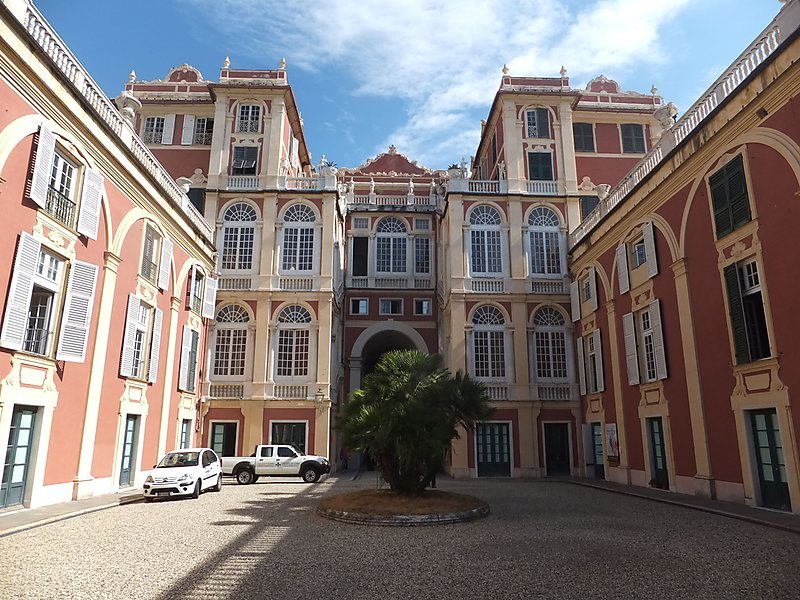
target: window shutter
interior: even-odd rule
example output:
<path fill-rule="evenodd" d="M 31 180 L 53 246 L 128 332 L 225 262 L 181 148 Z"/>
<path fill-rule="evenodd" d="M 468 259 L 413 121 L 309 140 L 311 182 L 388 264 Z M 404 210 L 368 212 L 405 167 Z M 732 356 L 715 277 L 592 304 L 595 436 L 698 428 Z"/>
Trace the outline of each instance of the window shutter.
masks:
<path fill-rule="evenodd" d="M 596 356 L 597 370 L 597 387 L 596 392 L 604 392 L 604 387 L 603 360 L 601 340 L 601 334 L 599 328 L 593 332 L 593 333 Z"/>
<path fill-rule="evenodd" d="M 160 351 L 161 335 L 163 316 L 163 311 L 156 307 L 154 310 L 153 327 L 152 331 L 150 352 L 148 364 L 148 374 L 147 378 L 149 383 L 156 383 Z"/>
<path fill-rule="evenodd" d="M 191 329 L 184 324 L 183 329 L 179 370 L 178 388 L 184 391 L 187 391 L 187 387 L 189 356 L 191 349 Z"/>
<path fill-rule="evenodd" d="M 577 359 L 578 363 L 579 385 L 580 395 L 586 395 L 586 368 L 584 354 L 583 338 L 577 338 Z"/>
<path fill-rule="evenodd" d="M 741 295 L 737 264 L 732 264 L 724 269 L 724 277 L 726 284 L 732 333 L 737 364 L 747 363 L 751 361 L 748 341 L 747 336 L 746 325 L 743 302 Z"/>
<path fill-rule="evenodd" d="M 733 230 L 733 224 L 731 215 L 729 197 L 726 182 L 724 168 L 711 177 L 709 181 L 717 238 L 721 238 L 729 233 Z"/>
<path fill-rule="evenodd" d="M 125 377 L 131 377 L 133 373 L 133 360 L 136 331 L 136 326 L 138 318 L 140 303 L 138 297 L 134 294 L 130 294 L 128 298 L 127 309 L 120 366 L 120 376 Z"/>
<path fill-rule="evenodd" d="M 187 391 L 194 392 L 196 391 L 197 366 L 198 359 L 199 332 L 191 329 L 190 336 L 190 351 L 187 372 Z"/>
<path fill-rule="evenodd" d="M 549 113 L 546 108 L 537 108 L 536 113 L 537 137 L 542 138 L 550 138 Z"/>
<path fill-rule="evenodd" d="M 104 177 L 100 172 L 93 169 L 87 168 L 85 172 L 81 197 L 81 201 L 77 225 L 77 231 L 91 239 L 97 240 L 101 207 L 101 201 Z"/>
<path fill-rule="evenodd" d="M 597 276 L 596 269 L 593 267 L 590 268 L 589 280 L 591 299 L 591 307 L 593 312 L 597 310 L 599 301 L 598 297 L 597 280 Z"/>
<path fill-rule="evenodd" d="M 196 265 L 193 265 L 189 270 L 186 294 L 186 308 L 191 311 L 192 294 L 193 284 L 195 276 Z"/>
<path fill-rule="evenodd" d="M 623 324 L 624 342 L 628 375 L 628 381 L 630 385 L 638 385 L 640 381 L 639 364 L 637 351 L 636 334 L 635 319 L 633 313 L 628 313 L 624 315 L 622 320 Z"/>
<path fill-rule="evenodd" d="M 85 357 L 94 298 L 99 268 L 95 265 L 75 260 L 72 264 L 66 293 L 64 314 L 56 356 L 56 359 L 71 362 L 85 362 Z"/>
<path fill-rule="evenodd" d="M 161 142 L 162 145 L 171 145 L 173 140 L 174 127 L 175 121 L 175 114 L 165 115 L 164 121 L 164 125 Z"/>
<path fill-rule="evenodd" d="M 183 128 L 182 127 L 181 145 L 192 145 L 194 136 L 195 120 L 195 115 L 184 115 Z"/>
<path fill-rule="evenodd" d="M 616 248 L 616 263 L 620 293 L 627 293 L 630 289 L 630 280 L 627 257 L 628 251 L 628 245 L 624 242 Z"/>
<path fill-rule="evenodd" d="M 571 282 L 570 287 L 571 313 L 573 322 L 579 321 L 581 317 L 580 310 L 579 282 Z"/>
<path fill-rule="evenodd" d="M 35 203 L 41 207 L 45 206 L 47 199 L 54 159 L 56 139 L 54 134 L 43 124 L 40 128 L 35 162 L 30 187 L 30 191 L 29 196 Z"/>
<path fill-rule="evenodd" d="M 169 288 L 169 278 L 171 266 L 171 260 L 173 249 L 173 243 L 169 238 L 165 237 L 162 240 L 161 252 L 159 264 L 158 285 L 158 289 L 165 290 Z"/>
<path fill-rule="evenodd" d="M 201 316 L 205 318 L 214 319 L 214 313 L 218 284 L 217 280 L 207 276 L 205 279 L 205 286 Z"/>
<path fill-rule="evenodd" d="M 656 299 L 651 305 L 650 313 L 651 325 L 653 332 L 653 340 L 656 365 L 657 378 L 660 380 L 668 377 L 665 349 L 663 335 L 663 331 L 660 308 L 660 300 Z"/>
<path fill-rule="evenodd" d="M 14 350 L 22 350 L 25 335 L 29 309 L 33 288 L 33 279 L 37 266 L 42 244 L 31 235 L 25 232 L 21 232 L 18 244 L 0 336 L 0 346 Z"/>
<path fill-rule="evenodd" d="M 750 221 L 751 217 L 745 174 L 741 155 L 725 166 L 732 224 L 734 229 Z"/>
<path fill-rule="evenodd" d="M 643 229 L 643 236 L 645 247 L 646 259 L 649 276 L 652 277 L 658 274 L 658 267 L 655 246 L 654 226 L 651 221 L 645 225 Z"/>

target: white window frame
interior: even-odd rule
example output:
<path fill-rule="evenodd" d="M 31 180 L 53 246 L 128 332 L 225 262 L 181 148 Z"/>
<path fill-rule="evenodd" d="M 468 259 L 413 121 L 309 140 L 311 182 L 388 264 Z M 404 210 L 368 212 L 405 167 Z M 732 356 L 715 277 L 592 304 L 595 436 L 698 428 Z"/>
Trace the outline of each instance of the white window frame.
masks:
<path fill-rule="evenodd" d="M 314 321 L 314 314 L 307 308 L 299 304 L 288 304 L 280 309 L 276 318 L 273 348 L 274 358 L 273 362 L 276 381 L 298 380 L 307 381 L 313 380 L 316 375 L 316 337 L 318 324 Z M 303 314 L 307 313 L 310 320 L 306 322 L 290 321 L 282 321 L 285 315 L 289 317 L 294 314 Z M 307 340 L 304 354 L 302 345 L 298 344 L 298 333 Z M 282 355 L 282 349 L 288 348 L 291 355 L 287 364 L 286 357 Z M 305 361 L 305 369 L 301 366 Z"/>
<path fill-rule="evenodd" d="M 404 300 L 401 298 L 379 298 L 379 314 L 389 316 L 402 316 L 404 313 Z M 399 303 L 399 311 L 393 312 L 384 310 L 384 302 L 390 303 L 390 307 L 393 303 Z"/>
<path fill-rule="evenodd" d="M 573 377 L 571 331 L 563 314 L 554 307 L 545 305 L 537 310 L 533 317 L 530 338 L 531 380 L 538 383 L 572 383 Z M 556 336 L 561 336 L 563 354 L 564 376 L 541 376 L 539 370 L 540 338 L 546 341 L 551 372 L 555 363 L 554 341 Z M 541 316 L 541 311 L 553 311 L 561 319 L 561 323 L 549 324 L 537 323 L 537 318 Z"/>
<path fill-rule="evenodd" d="M 248 310 L 238 304 L 227 304 L 217 309 L 214 330 L 213 359 L 210 370 L 211 378 L 215 380 L 243 380 L 247 378 L 249 370 L 249 358 L 248 349 L 251 345 L 250 334 L 251 318 Z M 228 313 L 235 313 L 239 316 L 240 320 L 228 320 Z M 236 354 L 241 355 L 241 359 L 234 362 L 234 358 Z M 220 355 L 224 355 L 224 360 Z"/>
<path fill-rule="evenodd" d="M 525 136 L 528 139 L 551 139 L 550 133 L 552 117 L 549 108 L 542 106 L 537 106 L 533 107 L 530 107 L 525 110 L 525 120 L 524 124 Z M 547 114 L 547 127 L 546 136 L 541 136 L 540 125 L 537 112 L 539 110 L 544 110 Z M 530 119 L 532 115 L 534 119 Z"/>
<path fill-rule="evenodd" d="M 468 221 L 469 235 L 465 240 L 469 264 L 469 271 L 470 277 L 477 277 L 498 278 L 506 276 L 507 261 L 506 257 L 507 247 L 506 237 L 504 233 L 503 220 L 501 211 L 492 205 L 480 204 L 470 210 Z M 475 223 L 477 212 L 483 207 L 496 212 L 498 222 L 489 224 Z M 496 238 L 499 257 L 489 257 L 489 234 Z M 485 270 L 476 270 L 475 266 L 476 258 L 476 248 L 481 253 L 480 259 L 485 263 Z M 490 270 L 490 263 L 499 261 L 499 270 Z"/>
<path fill-rule="evenodd" d="M 384 217 L 377 222 L 374 240 L 375 251 L 374 256 L 375 273 L 381 276 L 389 276 L 393 275 L 400 276 L 407 275 L 409 270 L 408 257 L 408 226 L 402 219 L 395 217 Z M 397 230 L 389 231 L 381 231 L 381 227 L 390 223 L 395 227 L 402 227 L 402 231 Z M 388 266 L 388 269 L 383 269 L 382 266 Z"/>
<path fill-rule="evenodd" d="M 369 299 L 365 297 L 358 297 L 356 298 L 350 298 L 349 313 L 351 315 L 360 316 L 364 316 L 369 314 Z M 353 311 L 354 302 L 363 303 L 364 311 Z"/>
<path fill-rule="evenodd" d="M 257 263 L 257 238 L 261 225 L 258 212 L 255 207 L 246 202 L 237 201 L 228 205 L 223 213 L 217 246 L 220 250 L 218 261 L 220 272 L 227 273 L 251 273 Z"/>
<path fill-rule="evenodd" d="M 25 331 L 22 351 L 39 356 L 52 357 L 56 335 L 59 325 L 59 317 L 62 311 L 61 303 L 63 298 L 65 277 L 68 261 L 43 247 L 40 250 L 33 276 L 33 282 L 31 296 L 28 302 Z M 43 332 L 46 337 L 45 346 L 42 353 L 30 347 L 37 342 L 29 340 L 31 317 L 30 313 L 36 288 L 39 288 L 51 296 L 45 317 L 45 326 L 37 329 Z M 44 274 L 45 270 L 49 273 L 54 269 L 50 268 L 54 267 L 55 271 L 52 275 Z"/>
<path fill-rule="evenodd" d="M 162 144 L 166 123 L 166 116 L 145 116 L 142 122 L 142 132 L 141 137 L 143 142 L 147 144 Z"/>
<path fill-rule="evenodd" d="M 262 108 L 260 104 L 250 103 L 238 105 L 237 114 L 237 133 L 259 133 L 262 114 Z"/>
<path fill-rule="evenodd" d="M 413 298 L 414 308 L 413 306 L 414 312 L 412 313 L 416 316 L 432 316 L 433 300 L 429 298 Z M 418 303 L 427 303 L 427 311 L 418 311 Z"/>
<path fill-rule="evenodd" d="M 418 275 L 432 275 L 432 254 L 431 249 L 433 245 L 431 237 L 425 236 L 416 236 L 413 238 L 414 254 L 414 273 Z M 427 266 L 424 270 L 420 270 L 419 267 L 422 263 Z M 424 260 L 420 260 L 420 256 L 424 256 Z"/>
<path fill-rule="evenodd" d="M 508 325 L 504 313 L 494 305 L 482 305 L 477 307 L 473 313 L 469 334 L 471 339 L 468 347 L 470 352 L 469 365 L 472 376 L 481 381 L 492 383 L 508 383 L 512 378 L 509 360 L 511 355 L 509 345 Z M 485 323 L 479 322 L 480 317 L 479 310 L 488 315 L 491 310 L 492 323 Z M 479 369 L 478 361 L 485 350 L 486 366 Z M 485 338 L 485 347 L 479 352 L 479 342 L 480 338 Z M 498 347 L 502 353 L 499 361 L 496 355 Z"/>
<path fill-rule="evenodd" d="M 305 203 L 296 203 L 287 207 L 283 214 L 281 240 L 279 251 L 279 273 L 288 275 L 295 274 L 316 274 L 317 258 L 319 254 L 318 247 L 317 216 L 315 210 Z M 307 217 L 303 220 L 286 220 L 290 214 Z"/>
<path fill-rule="evenodd" d="M 561 221 L 557 212 L 550 207 L 541 205 L 533 208 L 530 212 L 527 221 L 527 233 L 524 237 L 525 248 L 527 257 L 527 267 L 530 278 L 541 279 L 562 279 L 567 271 L 566 260 L 566 235 L 561 225 Z M 541 245 L 541 252 L 545 257 L 553 242 L 556 246 L 558 254 L 558 270 L 554 271 L 546 259 L 542 262 L 545 266 L 544 272 L 535 272 L 535 262 L 537 250 Z M 551 212 L 555 220 L 555 224 L 533 224 L 539 219 L 535 215 L 541 208 Z"/>

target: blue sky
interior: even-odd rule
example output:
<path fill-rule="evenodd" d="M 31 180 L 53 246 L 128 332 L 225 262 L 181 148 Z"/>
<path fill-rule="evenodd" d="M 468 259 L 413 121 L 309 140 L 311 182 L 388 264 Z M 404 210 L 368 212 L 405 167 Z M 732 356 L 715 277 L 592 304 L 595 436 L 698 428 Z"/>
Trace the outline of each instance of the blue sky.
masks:
<path fill-rule="evenodd" d="M 198 68 L 206 79 L 217 79 L 223 59 L 229 54 L 233 68 L 276 68 L 281 57 L 286 57 L 288 75 L 304 119 L 306 135 L 315 163 L 323 153 L 340 166 L 357 166 L 392 144 L 410 157 L 431 168 L 443 168 L 475 153 L 480 127 L 500 82 L 502 64 L 508 63 L 511 75 L 556 76 L 562 64 L 568 69 L 572 87 L 583 87 L 590 78 L 602 74 L 619 81 L 623 89 L 647 92 L 654 83 L 661 94 L 684 112 L 770 21 L 782 6 L 777 0 L 673 0 L 664 3 L 645 0 L 397 0 L 320 0 L 302 3 L 255 0 L 142 0 L 130 4 L 95 0 L 41 0 L 35 3 L 110 97 L 118 95 L 132 67 L 140 80 L 163 78 L 170 68 L 186 62 Z"/>

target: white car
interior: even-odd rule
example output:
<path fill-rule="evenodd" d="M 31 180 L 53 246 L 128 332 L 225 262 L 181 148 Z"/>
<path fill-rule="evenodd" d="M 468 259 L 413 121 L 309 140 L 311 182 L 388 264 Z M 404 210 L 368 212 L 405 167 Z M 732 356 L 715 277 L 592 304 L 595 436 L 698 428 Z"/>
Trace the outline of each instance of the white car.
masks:
<path fill-rule="evenodd" d="M 154 468 L 145 480 L 144 486 L 144 499 L 149 502 L 159 497 L 190 495 L 194 498 L 198 498 L 201 492 L 208 490 L 220 492 L 222 485 L 222 476 L 221 461 L 214 451 L 208 448 L 194 448 L 173 451 L 166 454 Z"/>

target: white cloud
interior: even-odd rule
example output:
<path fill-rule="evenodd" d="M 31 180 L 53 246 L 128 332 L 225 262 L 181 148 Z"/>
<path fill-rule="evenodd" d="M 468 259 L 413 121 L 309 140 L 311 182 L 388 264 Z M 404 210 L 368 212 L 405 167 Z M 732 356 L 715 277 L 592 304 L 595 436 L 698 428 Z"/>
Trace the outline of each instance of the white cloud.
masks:
<path fill-rule="evenodd" d="M 659 36 L 661 28 L 688 4 L 689 0 L 656 3 L 633 0 L 602 0 L 578 3 L 583 7 L 576 12 L 566 0 L 385 0 L 377 3 L 360 0 L 325 0 L 303 3 L 250 0 L 185 0 L 222 32 L 240 53 L 255 58 L 286 56 L 290 68 L 313 70 L 336 69 L 355 82 L 354 94 L 401 98 L 407 105 L 408 119 L 373 150 L 383 150 L 392 142 L 398 149 L 425 164 L 440 166 L 475 151 L 479 133 L 478 120 L 486 113 L 499 84 L 501 67 L 506 62 L 514 75 L 556 76 L 562 64 L 567 66 L 574 86 L 601 72 L 612 77 L 641 62 L 656 64 L 666 60 Z"/>

